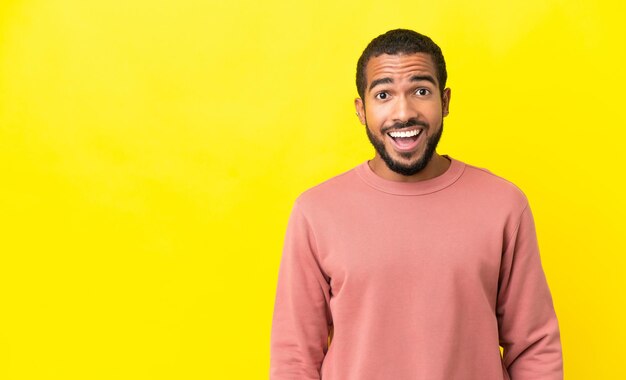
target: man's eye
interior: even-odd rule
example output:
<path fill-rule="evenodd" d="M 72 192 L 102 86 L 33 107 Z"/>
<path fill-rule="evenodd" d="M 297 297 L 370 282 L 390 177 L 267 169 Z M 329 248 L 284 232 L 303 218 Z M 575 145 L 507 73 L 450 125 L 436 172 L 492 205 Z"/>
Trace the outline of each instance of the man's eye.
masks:
<path fill-rule="evenodd" d="M 417 95 L 424 96 L 429 94 L 430 92 L 429 90 L 424 88 L 421 88 L 416 91 L 416 93 Z"/>
<path fill-rule="evenodd" d="M 386 92 L 381 92 L 375 95 L 375 97 L 376 99 L 383 100 L 387 99 L 388 95 Z"/>

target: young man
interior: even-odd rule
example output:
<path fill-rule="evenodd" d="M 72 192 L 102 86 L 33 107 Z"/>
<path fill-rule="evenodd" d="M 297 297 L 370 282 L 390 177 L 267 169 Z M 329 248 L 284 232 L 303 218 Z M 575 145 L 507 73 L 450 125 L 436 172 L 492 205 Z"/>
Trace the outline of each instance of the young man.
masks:
<path fill-rule="evenodd" d="M 448 114 L 451 92 L 445 87 L 447 75 L 442 51 L 430 38 L 412 31 L 399 29 L 387 32 L 373 40 L 364 51 L 357 64 L 357 86 L 360 98 L 354 100 L 358 117 L 377 153 L 373 159 L 304 193 L 296 200 L 289 223 L 279 274 L 271 338 L 271 380 L 321 379 L 326 380 L 501 380 L 562 380 L 562 358 L 557 320 L 539 256 L 532 214 L 525 196 L 515 185 L 486 171 L 437 153 L 436 148 L 442 133 L 444 117 Z"/>

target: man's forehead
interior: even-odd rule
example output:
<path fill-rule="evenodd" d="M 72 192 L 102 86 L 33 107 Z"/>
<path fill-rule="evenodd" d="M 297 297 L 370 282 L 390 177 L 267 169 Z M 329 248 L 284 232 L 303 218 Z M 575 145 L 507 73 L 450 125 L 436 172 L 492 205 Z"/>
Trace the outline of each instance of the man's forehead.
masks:
<path fill-rule="evenodd" d="M 436 68 L 431 55 L 426 53 L 411 53 L 409 54 L 384 54 L 373 57 L 368 61 L 366 68 L 366 73 L 367 81 L 370 82 L 380 77 L 395 76 L 410 76 L 416 74 L 428 74 L 436 78 Z"/>

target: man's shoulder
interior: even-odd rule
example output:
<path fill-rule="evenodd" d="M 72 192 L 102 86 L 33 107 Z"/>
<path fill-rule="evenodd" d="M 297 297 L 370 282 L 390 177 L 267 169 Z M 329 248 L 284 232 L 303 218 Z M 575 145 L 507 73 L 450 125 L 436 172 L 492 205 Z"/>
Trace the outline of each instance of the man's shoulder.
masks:
<path fill-rule="evenodd" d="M 496 174 L 485 168 L 465 163 L 465 171 L 462 177 L 463 181 L 469 186 L 474 189 L 476 193 L 489 197 L 493 197 L 497 200 L 516 203 L 525 206 L 528 202 L 525 194 L 520 187 L 511 181 L 501 176 Z"/>
<path fill-rule="evenodd" d="M 348 192 L 358 185 L 358 175 L 356 174 L 357 166 L 334 176 L 306 190 L 299 195 L 296 202 L 302 204 L 315 204 L 326 200 L 335 198 L 342 193 Z"/>

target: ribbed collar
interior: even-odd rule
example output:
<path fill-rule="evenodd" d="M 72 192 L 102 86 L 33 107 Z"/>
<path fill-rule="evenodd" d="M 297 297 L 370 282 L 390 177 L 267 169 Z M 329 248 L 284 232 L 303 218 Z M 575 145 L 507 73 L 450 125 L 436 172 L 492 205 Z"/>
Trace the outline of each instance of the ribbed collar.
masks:
<path fill-rule="evenodd" d="M 427 180 L 415 182 L 405 182 L 391 181 L 383 178 L 374 173 L 369 166 L 367 161 L 356 167 L 356 171 L 359 177 L 370 186 L 380 191 L 391 194 L 400 195 L 424 195 L 439 191 L 451 185 L 459 179 L 465 168 L 465 164 L 448 156 L 444 156 L 450 159 L 451 163 L 447 170 L 439 176 Z"/>

